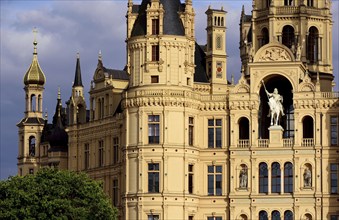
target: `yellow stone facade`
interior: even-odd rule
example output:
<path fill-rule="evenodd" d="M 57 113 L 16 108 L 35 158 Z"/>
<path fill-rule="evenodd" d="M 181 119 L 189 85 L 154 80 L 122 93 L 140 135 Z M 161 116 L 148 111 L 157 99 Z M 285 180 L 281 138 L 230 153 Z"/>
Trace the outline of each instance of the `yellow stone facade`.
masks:
<path fill-rule="evenodd" d="M 240 20 L 240 40 L 241 76 L 238 83 L 227 81 L 226 16 L 224 9 L 207 9 L 207 45 L 201 46 L 195 42 L 194 11 L 191 0 L 182 3 L 178 0 L 144 0 L 139 6 L 129 0 L 127 12 L 127 64 L 123 71 L 105 68 L 100 54 L 90 90 L 89 108 L 86 120 L 86 104 L 81 83 L 74 83 L 71 98 L 67 103 L 67 117 L 68 151 L 64 152 L 55 148 L 50 152 L 48 139 L 40 144 L 43 124 L 18 123 L 20 140 L 18 169 L 21 175 L 26 175 L 32 167 L 55 166 L 64 169 L 87 172 L 90 177 L 103 181 L 103 186 L 115 206 L 119 208 L 120 219 L 187 219 L 191 220 L 262 219 L 339 219 L 339 145 L 338 141 L 339 117 L 339 93 L 332 91 L 333 86 L 331 1 L 299 0 L 254 0 L 252 14 L 247 16 L 243 8 Z M 265 87 L 271 93 L 275 87 L 283 97 L 284 116 L 280 118 L 280 126 L 271 126 Z M 27 156 L 29 146 L 26 142 L 32 133 L 25 132 L 29 126 L 33 128 L 33 135 L 36 139 L 36 155 Z M 36 91 L 27 86 L 26 91 Z"/>

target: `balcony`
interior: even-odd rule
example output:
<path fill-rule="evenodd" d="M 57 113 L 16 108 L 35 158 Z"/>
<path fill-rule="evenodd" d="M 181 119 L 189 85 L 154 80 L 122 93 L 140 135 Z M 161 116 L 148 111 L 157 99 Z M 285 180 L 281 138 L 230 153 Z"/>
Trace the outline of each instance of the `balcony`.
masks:
<path fill-rule="evenodd" d="M 314 138 L 303 138 L 302 141 L 301 145 L 304 147 L 313 147 L 314 145 Z"/>
<path fill-rule="evenodd" d="M 269 139 L 258 139 L 258 147 L 261 148 L 268 148 L 269 143 Z"/>
<path fill-rule="evenodd" d="M 240 139 L 239 141 L 238 139 L 238 143 L 237 147 L 240 148 L 249 148 L 250 144 L 250 143 L 249 139 Z"/>
<path fill-rule="evenodd" d="M 290 148 L 292 148 L 294 144 L 294 139 L 292 138 L 284 138 L 283 141 L 283 147 Z"/>

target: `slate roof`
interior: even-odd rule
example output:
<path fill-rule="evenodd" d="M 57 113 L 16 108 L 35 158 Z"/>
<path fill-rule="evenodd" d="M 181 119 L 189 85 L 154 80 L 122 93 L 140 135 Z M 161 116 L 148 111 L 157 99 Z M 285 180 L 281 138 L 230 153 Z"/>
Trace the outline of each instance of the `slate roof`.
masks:
<path fill-rule="evenodd" d="M 109 75 L 113 75 L 112 76 L 113 79 L 124 80 L 129 80 L 129 76 L 125 70 L 107 69 L 109 68 L 103 67 L 103 71 Z"/>
<path fill-rule="evenodd" d="M 203 48 L 206 46 L 201 46 L 196 43 L 195 46 L 195 67 L 194 82 L 204 82 L 208 83 L 209 81 L 206 71 L 206 56 L 204 50 L 203 52 Z"/>
<path fill-rule="evenodd" d="M 163 32 L 164 35 L 173 35 L 184 36 L 185 34 L 184 27 L 180 18 L 178 12 L 182 12 L 186 7 L 181 4 L 180 0 L 160 0 L 160 2 L 163 6 L 164 11 Z M 146 35 L 146 15 L 147 5 L 150 4 L 151 0 L 143 0 L 140 6 L 133 6 L 132 11 L 139 9 L 138 10 L 138 16 L 133 27 L 131 36 L 133 37 L 138 36 L 142 36 Z"/>
<path fill-rule="evenodd" d="M 31 117 L 27 118 L 23 118 L 17 125 L 18 126 L 22 126 L 24 124 L 43 124 L 45 120 L 43 118 L 35 117 Z"/>
<path fill-rule="evenodd" d="M 80 59 L 78 55 L 76 65 L 75 76 L 74 80 L 73 87 L 79 86 L 83 87 L 81 73 L 80 63 Z"/>

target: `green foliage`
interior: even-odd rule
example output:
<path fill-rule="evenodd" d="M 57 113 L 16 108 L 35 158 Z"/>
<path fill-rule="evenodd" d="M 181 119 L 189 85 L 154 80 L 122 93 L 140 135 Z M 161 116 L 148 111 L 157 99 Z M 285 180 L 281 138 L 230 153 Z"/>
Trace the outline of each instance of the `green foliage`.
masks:
<path fill-rule="evenodd" d="M 27 175 L 23 177 L 16 176 L 4 181 L 0 181 L 0 219 L 61 219 L 103 219 L 108 220 L 113 219 L 117 219 L 117 210 L 113 208 L 108 198 L 104 193 L 99 183 L 91 179 L 84 173 L 78 174 L 74 172 L 66 171 L 61 171 L 54 169 L 42 169 L 35 175 Z"/>

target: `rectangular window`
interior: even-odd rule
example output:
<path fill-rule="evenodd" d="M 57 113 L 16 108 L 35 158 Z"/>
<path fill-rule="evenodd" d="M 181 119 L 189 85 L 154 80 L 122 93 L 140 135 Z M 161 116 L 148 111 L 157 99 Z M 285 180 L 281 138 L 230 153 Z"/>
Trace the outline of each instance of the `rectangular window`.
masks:
<path fill-rule="evenodd" d="M 159 19 L 152 19 L 152 35 L 159 35 Z"/>
<path fill-rule="evenodd" d="M 189 117 L 189 129 L 188 133 L 189 131 L 188 135 L 189 141 L 188 139 L 189 145 L 189 146 L 193 146 L 194 132 L 194 119 L 193 117 Z"/>
<path fill-rule="evenodd" d="M 85 148 L 84 151 L 84 169 L 89 169 L 89 157 L 90 159 L 89 154 L 89 145 L 87 142 L 84 147 Z"/>
<path fill-rule="evenodd" d="M 330 128 L 331 146 L 338 146 L 338 117 L 336 116 L 331 116 L 330 119 Z"/>
<path fill-rule="evenodd" d="M 148 220 L 160 220 L 160 219 L 159 215 L 155 215 L 151 214 L 149 215 L 148 216 Z"/>
<path fill-rule="evenodd" d="M 116 137 L 114 138 L 113 139 L 113 164 L 117 164 L 119 161 L 119 139 L 120 138 Z"/>
<path fill-rule="evenodd" d="M 188 220 L 194 220 L 194 216 L 188 216 Z"/>
<path fill-rule="evenodd" d="M 149 163 L 148 166 L 148 192 L 151 193 L 159 193 L 159 188 L 160 168 L 159 163 Z"/>
<path fill-rule="evenodd" d="M 118 200 L 119 196 L 118 189 L 118 181 L 119 180 L 115 179 L 113 181 L 113 189 L 112 202 L 115 208 L 116 207 L 118 206 Z"/>
<path fill-rule="evenodd" d="M 339 164 L 333 163 L 331 163 L 330 166 L 330 174 L 331 194 L 338 194 L 339 177 Z"/>
<path fill-rule="evenodd" d="M 213 216 L 211 217 L 207 217 L 207 220 L 222 220 L 222 217 Z"/>
<path fill-rule="evenodd" d="M 212 166 L 208 166 L 208 195 L 214 195 L 218 196 L 222 195 L 222 166 L 218 166 L 210 165 Z"/>
<path fill-rule="evenodd" d="M 159 76 L 151 76 L 151 83 L 159 83 Z"/>
<path fill-rule="evenodd" d="M 331 215 L 330 220 L 339 220 L 339 215 Z"/>
<path fill-rule="evenodd" d="M 208 148 L 221 148 L 222 146 L 222 120 L 220 119 L 208 119 Z"/>
<path fill-rule="evenodd" d="M 104 165 L 104 144 L 103 140 L 101 140 L 99 141 L 98 156 L 98 166 L 101 167 Z"/>
<path fill-rule="evenodd" d="M 188 166 L 188 190 L 190 194 L 193 194 L 193 183 L 194 179 L 193 166 L 194 165 L 190 164 Z"/>
<path fill-rule="evenodd" d="M 149 144 L 159 144 L 160 140 L 159 127 L 160 129 L 160 116 L 158 115 L 149 115 L 148 118 L 148 128 Z"/>
<path fill-rule="evenodd" d="M 34 169 L 32 168 L 29 169 L 29 174 L 34 174 Z"/>
<path fill-rule="evenodd" d="M 159 61 L 159 45 L 153 45 L 152 48 L 152 61 Z"/>

